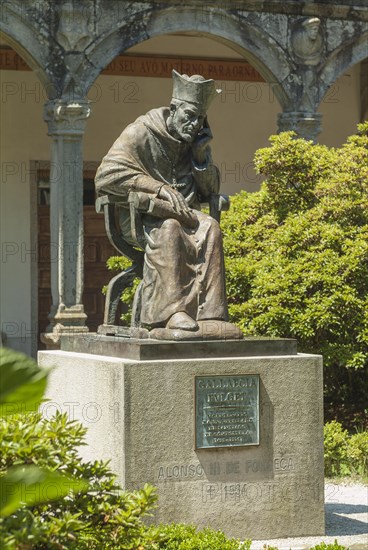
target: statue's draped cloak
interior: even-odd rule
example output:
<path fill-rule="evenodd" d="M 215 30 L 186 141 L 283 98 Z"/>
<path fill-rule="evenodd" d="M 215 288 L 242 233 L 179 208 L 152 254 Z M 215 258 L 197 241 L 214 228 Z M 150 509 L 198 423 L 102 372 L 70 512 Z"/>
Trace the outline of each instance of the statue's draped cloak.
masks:
<path fill-rule="evenodd" d="M 198 221 L 197 229 L 189 229 L 173 219 L 159 220 L 143 215 L 146 243 L 143 281 L 139 289 L 141 304 L 140 322 L 145 326 L 164 326 L 173 313 L 184 311 L 194 319 L 227 319 L 227 313 L 221 231 L 218 224 L 214 219 L 200 211 L 200 200 L 219 190 L 219 174 L 209 155 L 204 165 L 196 166 L 190 144 L 178 140 L 167 131 L 166 121 L 170 113 L 167 107 L 152 110 L 140 117 L 123 131 L 101 163 L 96 175 L 96 188 L 99 193 L 118 195 L 127 200 L 130 191 L 142 191 L 155 195 L 162 184 L 172 185 L 176 181 L 177 187 L 193 209 Z M 120 224 L 124 239 L 138 246 L 131 237 L 129 209 L 122 208 L 120 218 Z"/>

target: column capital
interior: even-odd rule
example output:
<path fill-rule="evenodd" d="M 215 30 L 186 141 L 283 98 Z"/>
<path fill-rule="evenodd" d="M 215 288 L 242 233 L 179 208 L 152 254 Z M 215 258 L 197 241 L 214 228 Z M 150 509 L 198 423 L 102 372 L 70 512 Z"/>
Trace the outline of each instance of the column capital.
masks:
<path fill-rule="evenodd" d="M 48 126 L 48 135 L 61 135 L 82 136 L 85 129 L 87 118 L 90 116 L 91 112 L 90 102 L 86 99 L 76 99 L 72 101 L 59 99 L 46 102 L 44 109 L 44 119 Z"/>
<path fill-rule="evenodd" d="M 299 137 L 309 140 L 317 141 L 317 137 L 321 130 L 322 115 L 315 112 L 311 113 L 299 111 L 293 112 L 284 112 L 278 114 L 278 132 L 295 131 Z"/>

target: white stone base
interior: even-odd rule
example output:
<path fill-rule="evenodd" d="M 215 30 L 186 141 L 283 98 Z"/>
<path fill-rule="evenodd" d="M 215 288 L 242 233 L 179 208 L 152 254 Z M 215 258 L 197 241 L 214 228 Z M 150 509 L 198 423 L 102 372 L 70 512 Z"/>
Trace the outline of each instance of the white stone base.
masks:
<path fill-rule="evenodd" d="M 71 418 L 79 420 L 88 427 L 87 446 L 80 449 L 85 460 L 111 459 L 111 469 L 117 473 L 121 484 L 127 489 L 140 488 L 147 481 L 158 488 L 159 501 L 153 522 L 185 522 L 222 530 L 230 537 L 260 539 L 324 534 L 323 413 L 322 360 L 320 356 L 299 354 L 289 356 L 147 361 L 139 361 L 62 351 L 39 352 L 39 364 L 43 367 L 54 366 L 46 393 L 51 402 L 44 405 L 43 413 L 49 417 L 57 410 L 68 411 Z M 260 374 L 260 444 L 244 447 L 195 450 L 195 420 L 194 375 L 241 375 Z"/>

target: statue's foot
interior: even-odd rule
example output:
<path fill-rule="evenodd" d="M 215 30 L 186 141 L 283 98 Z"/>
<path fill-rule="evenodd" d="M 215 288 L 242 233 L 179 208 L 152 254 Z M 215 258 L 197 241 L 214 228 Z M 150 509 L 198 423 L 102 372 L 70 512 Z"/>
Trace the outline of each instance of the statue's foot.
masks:
<path fill-rule="evenodd" d="M 166 325 L 166 329 L 174 330 L 195 331 L 199 328 L 197 322 L 193 319 L 185 312 L 178 312 L 173 314 L 169 320 Z"/>

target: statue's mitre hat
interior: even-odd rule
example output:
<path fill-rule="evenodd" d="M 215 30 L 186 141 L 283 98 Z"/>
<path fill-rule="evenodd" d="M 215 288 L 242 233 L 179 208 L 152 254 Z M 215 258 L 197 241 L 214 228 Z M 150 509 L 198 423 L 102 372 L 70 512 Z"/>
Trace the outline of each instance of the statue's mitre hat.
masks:
<path fill-rule="evenodd" d="M 180 75 L 174 68 L 172 72 L 173 84 L 173 91 L 172 98 L 178 100 L 195 104 L 201 107 L 206 112 L 214 98 L 218 94 L 222 92 L 216 88 L 215 82 L 212 78 L 207 80 L 203 77 L 199 75 L 194 75 L 190 77 L 186 74 Z"/>

